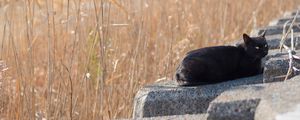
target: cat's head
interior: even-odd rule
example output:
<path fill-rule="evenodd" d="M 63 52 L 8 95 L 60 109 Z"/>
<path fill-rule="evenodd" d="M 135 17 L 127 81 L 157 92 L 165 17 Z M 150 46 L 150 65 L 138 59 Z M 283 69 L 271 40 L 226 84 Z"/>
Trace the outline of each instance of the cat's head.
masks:
<path fill-rule="evenodd" d="M 268 49 L 269 49 L 268 45 L 266 41 L 265 35 L 265 31 L 263 34 L 257 37 L 250 37 L 246 34 L 245 33 L 243 34 L 244 46 L 243 46 L 245 50 L 248 55 L 257 59 L 260 59 L 264 57 L 268 54 Z"/>

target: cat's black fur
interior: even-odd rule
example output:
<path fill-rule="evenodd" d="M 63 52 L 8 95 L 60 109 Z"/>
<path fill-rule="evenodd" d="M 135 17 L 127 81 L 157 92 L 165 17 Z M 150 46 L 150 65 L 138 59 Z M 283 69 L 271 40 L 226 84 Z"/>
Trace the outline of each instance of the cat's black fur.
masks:
<path fill-rule="evenodd" d="M 208 47 L 195 50 L 188 52 L 179 65 L 177 69 L 175 74 L 175 78 L 179 84 L 179 85 L 183 86 L 187 86 L 218 83 L 239 78 L 246 77 L 255 75 L 263 73 L 263 69 L 261 66 L 261 59 L 268 54 L 268 46 L 265 37 L 265 33 L 264 33 L 258 37 L 249 37 L 247 34 L 243 34 L 244 43 L 237 46 L 222 46 Z"/>

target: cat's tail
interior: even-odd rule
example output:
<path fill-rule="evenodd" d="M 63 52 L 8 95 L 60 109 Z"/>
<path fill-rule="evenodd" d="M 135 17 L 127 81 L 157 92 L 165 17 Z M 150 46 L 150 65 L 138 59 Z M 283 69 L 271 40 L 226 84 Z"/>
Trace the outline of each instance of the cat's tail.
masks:
<path fill-rule="evenodd" d="M 199 85 L 199 83 L 197 83 L 193 80 L 190 78 L 188 77 L 190 76 L 180 73 L 176 73 L 175 75 L 175 79 L 177 82 L 179 86 L 192 86 Z"/>
<path fill-rule="evenodd" d="M 185 71 L 182 65 L 180 64 L 176 69 L 176 71 L 174 77 L 174 78 L 177 82 L 179 86 L 185 86 L 187 83 L 187 78 L 186 78 L 184 73 Z"/>
<path fill-rule="evenodd" d="M 193 78 L 189 78 L 192 76 L 185 75 L 180 73 L 176 73 L 175 75 L 175 79 L 177 82 L 179 86 L 195 86 L 202 85 L 211 84 L 210 82 L 206 82 L 198 80 L 194 80 Z"/>
<path fill-rule="evenodd" d="M 177 82 L 179 86 L 191 86 L 207 84 L 208 83 L 202 83 L 204 82 L 199 79 L 202 79 L 202 76 L 199 76 L 199 74 L 203 74 L 203 70 L 204 70 L 203 66 L 195 64 L 195 62 L 199 62 L 198 61 L 187 59 L 185 60 L 187 61 L 182 61 L 182 63 L 177 67 L 176 72 L 174 76 L 174 77 Z M 196 67 L 198 68 L 195 68 Z"/>
<path fill-rule="evenodd" d="M 187 71 L 183 70 L 184 69 L 180 69 L 178 70 L 177 70 L 174 77 L 177 82 L 179 86 L 191 86 L 195 85 L 195 84 L 192 79 L 191 77 L 192 76 L 188 74 Z"/>
<path fill-rule="evenodd" d="M 176 73 L 175 75 L 175 79 L 177 82 L 179 86 L 188 86 L 190 84 L 186 78 L 182 73 Z"/>

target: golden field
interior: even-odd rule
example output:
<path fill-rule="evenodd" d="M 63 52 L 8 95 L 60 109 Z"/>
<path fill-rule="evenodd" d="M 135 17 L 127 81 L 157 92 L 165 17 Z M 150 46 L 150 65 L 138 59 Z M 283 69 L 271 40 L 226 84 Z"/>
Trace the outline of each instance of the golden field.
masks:
<path fill-rule="evenodd" d="M 82 120 L 126 118 L 130 118 L 132 113 L 134 95 L 142 86 L 160 80 L 171 79 L 177 64 L 183 55 L 190 50 L 207 46 L 228 44 L 241 38 L 242 33 L 249 33 L 253 29 L 267 25 L 270 20 L 280 16 L 286 11 L 296 10 L 300 0 L 2 0 L 0 4 L 0 90 L 0 118 L 9 120 L 16 119 L 24 120 L 29 119 L 74 119 Z"/>

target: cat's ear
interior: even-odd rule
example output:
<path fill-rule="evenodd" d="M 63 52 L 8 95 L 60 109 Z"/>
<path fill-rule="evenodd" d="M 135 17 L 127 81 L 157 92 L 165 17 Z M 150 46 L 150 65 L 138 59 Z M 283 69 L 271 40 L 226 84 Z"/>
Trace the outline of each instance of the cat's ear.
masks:
<path fill-rule="evenodd" d="M 243 35 L 243 39 L 245 44 L 249 44 L 252 40 L 248 35 L 244 33 Z"/>
<path fill-rule="evenodd" d="M 265 37 L 266 31 L 265 29 L 261 35 L 259 36 L 264 37 Z"/>

